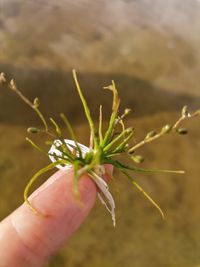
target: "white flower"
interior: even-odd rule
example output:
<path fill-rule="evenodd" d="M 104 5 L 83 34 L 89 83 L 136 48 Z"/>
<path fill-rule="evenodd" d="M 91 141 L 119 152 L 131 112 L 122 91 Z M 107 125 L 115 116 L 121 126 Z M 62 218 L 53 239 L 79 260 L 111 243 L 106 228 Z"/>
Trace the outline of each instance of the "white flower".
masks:
<path fill-rule="evenodd" d="M 115 203 L 111 193 L 110 193 L 108 185 L 103 178 L 102 178 L 105 173 L 105 169 L 104 166 L 98 166 L 98 173 L 94 172 L 95 171 L 90 171 L 89 175 L 93 180 L 96 184 L 99 189 L 100 189 L 101 193 L 98 193 L 98 196 L 102 204 L 106 206 L 106 209 L 110 212 L 114 226 L 116 225 L 115 212 Z M 55 139 L 48 153 L 50 154 L 49 157 L 52 162 L 56 162 L 58 159 L 60 155 L 60 157 L 62 156 L 62 152 L 61 151 L 57 149 L 62 144 L 61 140 L 57 139 Z M 69 150 L 73 151 L 76 147 L 76 143 L 72 140 L 66 139 L 64 139 L 64 141 Z M 79 143 L 77 143 L 80 148 L 83 155 L 83 156 L 91 150 L 88 147 L 83 145 Z M 66 170 L 72 167 L 69 163 L 64 166 L 60 165 L 55 166 L 59 169 Z M 80 152 L 76 151 L 77 155 Z M 56 157 L 52 156 L 55 155 Z M 103 196 L 101 194 L 102 192 Z"/>

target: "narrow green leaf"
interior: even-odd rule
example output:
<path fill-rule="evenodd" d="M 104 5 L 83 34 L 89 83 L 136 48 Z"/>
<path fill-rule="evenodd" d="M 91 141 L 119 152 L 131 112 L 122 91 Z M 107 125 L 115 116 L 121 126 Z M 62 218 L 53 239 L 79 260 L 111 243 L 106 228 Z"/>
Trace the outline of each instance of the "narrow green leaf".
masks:
<path fill-rule="evenodd" d="M 111 139 L 112 135 L 114 131 L 114 129 L 116 125 L 116 120 L 118 112 L 119 104 L 120 104 L 120 100 L 119 98 L 117 89 L 113 80 L 112 81 L 112 85 L 108 86 L 109 87 L 104 87 L 104 89 L 112 90 L 113 96 L 112 113 L 110 118 L 109 123 L 108 129 L 105 134 L 102 146 L 104 147 L 104 146 L 108 144 Z"/>
<path fill-rule="evenodd" d="M 162 219 L 165 219 L 165 217 L 163 212 L 159 205 L 155 202 L 145 190 L 131 177 L 133 176 L 130 176 L 127 172 L 122 169 L 121 170 L 121 171 L 132 183 L 147 199 L 151 202 L 156 209 L 160 212 Z"/>
<path fill-rule="evenodd" d="M 65 163 L 64 164 L 67 162 L 64 160 L 59 160 L 55 162 L 50 164 L 45 167 L 41 169 L 31 178 L 24 191 L 24 199 L 27 204 L 32 211 L 37 214 L 41 214 L 40 215 L 42 214 L 39 212 L 33 207 L 28 198 L 29 192 L 34 182 L 43 174 L 57 166 L 57 165 Z"/>
<path fill-rule="evenodd" d="M 110 142 L 109 144 L 104 147 L 104 151 L 106 152 L 107 151 L 117 142 L 122 138 L 124 138 L 125 135 L 128 134 L 128 137 L 132 132 L 132 128 L 128 128 L 124 130 L 117 136 L 111 141 Z M 123 147 L 125 142 L 126 143 L 127 143 L 127 139 L 125 139 L 127 138 L 123 139 L 122 143 L 118 145 L 118 147 L 114 150 L 118 150 L 119 147 Z"/>
<path fill-rule="evenodd" d="M 69 122 L 69 121 L 66 116 L 62 113 L 60 115 L 68 130 L 70 135 L 71 135 L 71 137 L 74 142 L 79 153 L 79 157 L 83 158 L 82 157 L 82 152 L 80 146 L 78 144 L 75 134 L 71 125 Z"/>
<path fill-rule="evenodd" d="M 90 114 L 90 111 L 85 98 L 80 87 L 77 77 L 76 72 L 74 69 L 72 72 L 73 73 L 73 77 L 75 82 L 77 91 L 78 91 L 79 96 L 83 105 L 83 106 L 85 113 L 87 119 L 89 124 L 91 133 L 94 141 L 94 145 L 96 149 L 98 147 L 98 143 L 97 132 L 95 128 L 94 123 Z"/>
<path fill-rule="evenodd" d="M 119 165 L 120 168 L 120 166 L 128 170 L 139 172 L 154 173 L 165 173 L 184 174 L 185 172 L 181 170 L 170 170 L 150 169 L 139 168 L 134 166 L 130 166 L 122 163 L 118 161 L 115 162 Z"/>
<path fill-rule="evenodd" d="M 53 118 L 50 118 L 51 123 L 54 125 L 56 132 L 58 136 L 58 137 L 62 137 L 62 133 L 60 128 Z"/>
<path fill-rule="evenodd" d="M 102 105 L 100 105 L 99 112 L 99 141 L 101 145 L 103 140 L 102 131 Z"/>

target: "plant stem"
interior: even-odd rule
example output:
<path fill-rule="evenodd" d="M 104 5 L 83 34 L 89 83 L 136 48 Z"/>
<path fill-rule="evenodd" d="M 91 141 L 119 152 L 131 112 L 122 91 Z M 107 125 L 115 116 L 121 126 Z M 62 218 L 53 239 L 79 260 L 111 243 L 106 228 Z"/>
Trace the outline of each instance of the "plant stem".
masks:
<path fill-rule="evenodd" d="M 76 90 L 77 88 L 78 93 L 83 105 L 86 117 L 88 121 L 90 128 L 91 133 L 93 138 L 95 150 L 96 149 L 98 148 L 98 143 L 97 134 L 93 121 L 91 117 L 89 108 L 86 101 L 81 89 L 77 78 L 76 71 L 74 70 L 72 71 L 74 80 L 76 85 Z"/>

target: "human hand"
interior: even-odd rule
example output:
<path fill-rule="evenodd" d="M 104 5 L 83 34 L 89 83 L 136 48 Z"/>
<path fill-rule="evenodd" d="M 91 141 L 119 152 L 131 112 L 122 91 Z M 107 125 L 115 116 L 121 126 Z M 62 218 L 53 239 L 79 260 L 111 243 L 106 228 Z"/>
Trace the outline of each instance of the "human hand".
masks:
<path fill-rule="evenodd" d="M 72 189 L 73 177 L 73 170 L 62 171 L 61 169 L 52 176 L 30 196 L 31 202 L 36 209 L 43 214 L 47 214 L 50 216 L 39 216 L 33 213 L 25 203 L 22 205 L 0 223 L 0 267 L 38 267 L 43 265 L 69 238 L 79 227 L 84 221 L 89 213 L 95 202 L 97 190 L 93 181 L 86 175 L 82 176 L 79 182 L 79 188 L 81 204 L 76 200 Z M 108 179 L 112 172 L 112 165 L 106 165 L 106 174 L 104 178 Z"/>

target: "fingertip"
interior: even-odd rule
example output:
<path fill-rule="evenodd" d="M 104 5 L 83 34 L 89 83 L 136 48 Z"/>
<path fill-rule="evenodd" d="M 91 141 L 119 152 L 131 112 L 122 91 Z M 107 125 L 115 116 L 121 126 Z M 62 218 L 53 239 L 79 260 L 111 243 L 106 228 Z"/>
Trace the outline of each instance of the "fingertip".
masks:
<path fill-rule="evenodd" d="M 24 266 L 20 259 L 24 259 L 29 252 L 33 253 L 34 257 L 30 259 L 29 266 L 35 266 L 32 262 L 43 262 L 57 250 L 79 227 L 84 222 L 95 202 L 96 196 L 96 187 L 91 178 L 86 175 L 80 178 L 78 186 L 80 194 L 80 200 L 84 205 L 79 204 L 73 191 L 73 172 L 58 171 L 30 197 L 31 205 L 43 214 L 47 214 L 50 216 L 38 216 L 33 213 L 25 203 L 9 216 L 7 221 L 12 220 L 12 226 L 15 230 L 15 235 L 13 239 L 19 240 L 18 249 L 14 246 L 12 250 L 9 251 L 10 255 L 9 258 L 13 256 L 13 262 L 20 262 L 14 266 Z M 20 250 L 23 255 L 15 254 L 16 250 Z M 14 230 L 8 230 L 7 235 Z M 21 248 L 27 247 L 27 249 L 19 249 L 21 245 Z"/>

